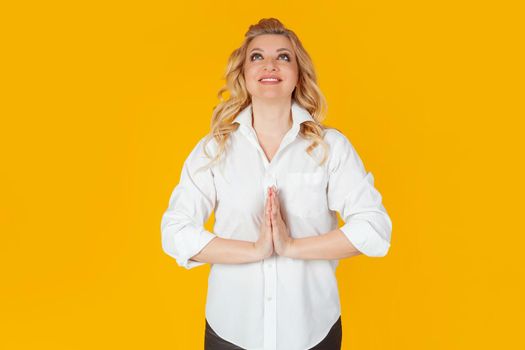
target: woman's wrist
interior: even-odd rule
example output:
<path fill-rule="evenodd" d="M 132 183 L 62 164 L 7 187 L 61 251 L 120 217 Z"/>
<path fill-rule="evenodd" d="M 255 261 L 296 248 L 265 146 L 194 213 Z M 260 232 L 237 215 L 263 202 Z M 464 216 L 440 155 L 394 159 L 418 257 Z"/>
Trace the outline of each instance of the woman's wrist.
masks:
<path fill-rule="evenodd" d="M 254 261 L 259 261 L 265 259 L 264 254 L 262 250 L 256 243 L 257 242 L 253 242 L 252 245 L 251 253 Z"/>

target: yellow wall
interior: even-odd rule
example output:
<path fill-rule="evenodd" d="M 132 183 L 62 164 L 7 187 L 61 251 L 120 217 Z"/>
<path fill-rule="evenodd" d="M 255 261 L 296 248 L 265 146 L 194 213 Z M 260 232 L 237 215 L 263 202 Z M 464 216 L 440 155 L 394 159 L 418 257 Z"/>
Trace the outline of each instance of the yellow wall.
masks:
<path fill-rule="evenodd" d="M 264 17 L 277 17 L 297 33 L 313 59 L 330 108 L 326 123 L 340 128 L 355 145 L 368 170 L 372 171 L 393 223 L 392 246 L 386 258 L 356 257 L 342 260 L 337 270 L 343 310 L 343 349 L 523 349 L 524 286 L 523 171 L 519 166 L 523 161 L 523 31 L 518 24 L 524 16 L 515 5 L 505 2 L 346 1 L 182 2 L 42 2 L 3 5 L 0 14 L 1 41 L 0 212 L 1 245 L 0 349 L 202 349 L 208 264 L 187 272 L 161 250 L 160 220 L 188 152 L 207 131 L 228 55 L 239 45 L 248 26 Z"/>

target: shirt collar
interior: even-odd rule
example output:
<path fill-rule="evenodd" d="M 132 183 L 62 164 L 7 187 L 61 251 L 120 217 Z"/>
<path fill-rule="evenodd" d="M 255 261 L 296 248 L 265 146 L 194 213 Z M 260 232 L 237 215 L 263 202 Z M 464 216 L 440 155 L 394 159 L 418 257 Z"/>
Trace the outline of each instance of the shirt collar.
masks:
<path fill-rule="evenodd" d="M 292 102 L 291 108 L 293 124 L 295 127 L 306 121 L 314 121 L 314 119 L 308 111 L 297 103 L 294 99 Z M 248 106 L 241 110 L 232 123 L 236 122 L 249 128 L 252 128 L 252 106 L 251 102 Z"/>

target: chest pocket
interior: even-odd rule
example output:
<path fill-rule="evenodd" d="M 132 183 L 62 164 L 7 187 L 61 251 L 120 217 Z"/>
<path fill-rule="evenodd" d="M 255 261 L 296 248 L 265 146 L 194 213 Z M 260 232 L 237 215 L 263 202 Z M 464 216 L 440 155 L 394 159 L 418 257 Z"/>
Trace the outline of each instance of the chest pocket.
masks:
<path fill-rule="evenodd" d="M 286 209 L 289 214 L 300 217 L 311 218 L 319 215 L 323 212 L 327 210 L 326 178 L 324 172 L 291 172 L 285 175 Z"/>

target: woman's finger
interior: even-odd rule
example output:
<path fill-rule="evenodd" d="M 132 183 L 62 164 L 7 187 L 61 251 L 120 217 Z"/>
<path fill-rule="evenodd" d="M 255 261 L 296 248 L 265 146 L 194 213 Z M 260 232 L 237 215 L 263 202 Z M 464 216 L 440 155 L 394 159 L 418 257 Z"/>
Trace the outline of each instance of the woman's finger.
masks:
<path fill-rule="evenodd" d="M 277 211 L 280 209 L 280 204 L 278 194 L 276 189 L 275 186 L 273 191 L 274 197 L 274 201 Z"/>
<path fill-rule="evenodd" d="M 271 226 L 271 212 L 272 208 L 271 197 L 271 190 L 269 187 L 267 190 L 266 203 L 265 211 L 265 215 L 267 222 L 267 224 L 270 228 Z"/>
<path fill-rule="evenodd" d="M 272 214 L 272 218 L 276 218 L 277 210 L 277 205 L 275 199 L 275 193 L 272 187 L 271 194 L 271 200 Z"/>
<path fill-rule="evenodd" d="M 286 226 L 286 223 L 281 211 L 280 202 L 278 195 L 278 191 L 276 188 L 273 193 L 273 198 L 274 196 L 273 203 L 273 204 L 277 213 L 276 215 Z"/>
<path fill-rule="evenodd" d="M 279 200 L 275 189 L 273 186 L 272 191 L 272 206 L 274 209 L 273 211 L 276 218 L 280 216 L 280 205 Z"/>

